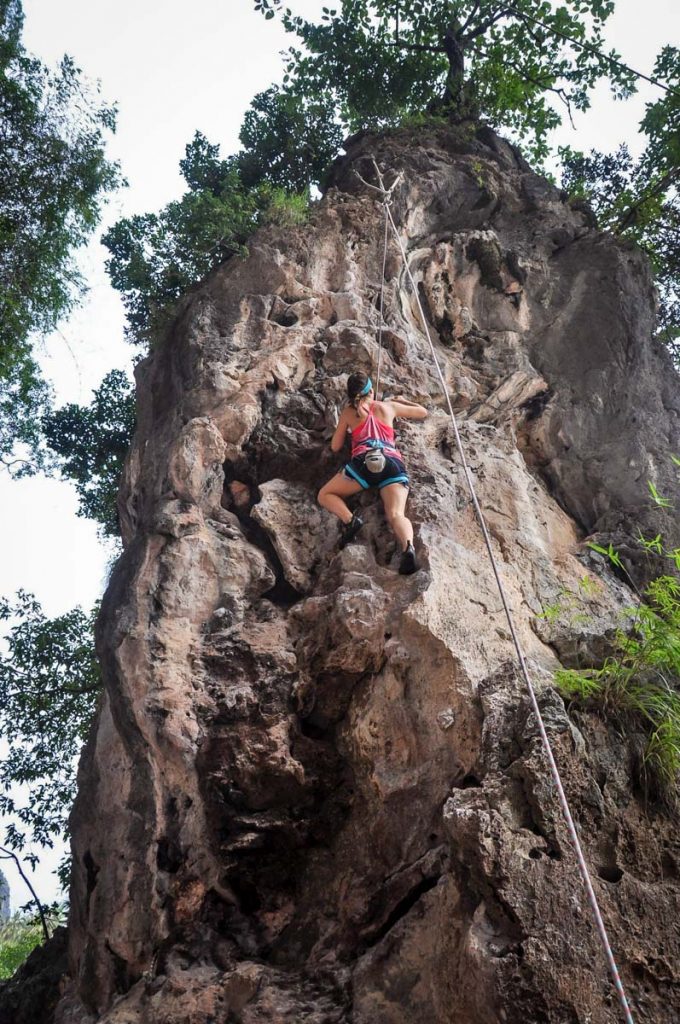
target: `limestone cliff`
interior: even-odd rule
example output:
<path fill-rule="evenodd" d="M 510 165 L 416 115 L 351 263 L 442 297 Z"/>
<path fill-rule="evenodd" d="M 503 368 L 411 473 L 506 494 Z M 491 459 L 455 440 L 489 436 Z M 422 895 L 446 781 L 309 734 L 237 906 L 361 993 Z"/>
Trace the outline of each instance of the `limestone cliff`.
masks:
<path fill-rule="evenodd" d="M 393 206 L 459 412 L 464 443 L 612 938 L 640 1022 L 680 1018 L 680 847 L 675 819 L 641 791 L 631 743 L 612 722 L 568 712 L 550 684 L 555 667 L 601 658 L 632 594 L 584 544 L 584 536 L 613 537 L 639 573 L 627 538 L 641 527 L 678 544 L 677 523 L 645 500 L 647 479 L 668 497 L 678 490 L 669 453 L 679 451 L 680 386 L 666 353 L 651 340 L 655 294 L 642 256 L 597 231 L 587 210 L 577 209 L 489 130 L 472 139 L 451 129 L 354 139 L 305 227 L 265 229 L 253 239 L 248 258 L 231 260 L 188 297 L 164 343 L 138 369 L 139 427 L 120 496 L 126 547 L 106 593 L 98 635 L 107 692 L 82 762 L 73 827 L 74 875 L 70 932 L 71 982 L 56 1014 L 59 1022 L 438 1024 L 613 1022 L 620 1020 L 511 645 L 397 247 L 389 245 L 383 387 L 427 404 L 431 418 L 402 428 L 399 439 L 414 481 L 410 501 L 422 571 L 407 579 L 394 572 L 395 551 L 375 495 L 361 496 L 367 526 L 356 543 L 338 552 L 336 523 L 315 505 L 315 492 L 338 465 L 327 444 L 349 369 L 374 369 L 382 251 L 382 212 L 352 172 L 370 175 L 369 155 L 405 178 Z M 578 597 L 578 614 L 541 616 L 570 593 Z"/>

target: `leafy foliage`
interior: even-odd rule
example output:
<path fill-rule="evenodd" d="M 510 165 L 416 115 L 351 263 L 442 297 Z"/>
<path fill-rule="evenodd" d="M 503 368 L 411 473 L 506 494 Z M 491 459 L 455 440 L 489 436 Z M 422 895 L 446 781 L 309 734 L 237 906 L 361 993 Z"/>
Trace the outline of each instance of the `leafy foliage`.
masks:
<path fill-rule="evenodd" d="M 20 912 L 15 914 L 7 921 L 0 925 L 0 981 L 10 978 L 24 962 L 32 951 L 43 941 L 43 929 L 39 917 L 25 912 Z M 47 913 L 48 924 L 53 929 L 64 922 L 66 908 L 56 904 Z"/>
<path fill-rule="evenodd" d="M 592 151 L 588 156 L 565 147 L 560 151 L 564 167 L 563 186 L 573 195 L 587 199 L 597 216 L 601 228 L 635 241 L 649 256 L 660 292 L 661 303 L 658 320 L 659 334 L 676 358 L 680 362 L 680 152 L 680 50 L 667 45 L 658 57 L 654 69 L 656 79 L 666 83 L 670 90 L 658 101 L 648 104 L 640 128 L 647 138 L 647 145 L 640 159 L 634 160 L 624 144 L 613 155 Z"/>
<path fill-rule="evenodd" d="M 92 403 L 88 406 L 69 404 L 44 416 L 42 423 L 43 435 L 49 449 L 59 458 L 62 478 L 74 481 L 80 502 L 79 515 L 95 520 L 100 525 L 103 536 L 118 537 L 120 533 L 116 503 L 116 497 L 123 465 L 135 426 L 135 409 L 134 390 L 125 373 L 115 370 L 108 373 L 94 394 Z"/>
<path fill-rule="evenodd" d="M 13 463 L 9 456 L 18 441 L 32 444 L 37 418 L 46 407 L 48 396 L 32 353 L 32 334 L 52 330 L 61 318 L 70 311 L 84 287 L 72 254 L 89 238 L 98 220 L 103 196 L 120 182 L 118 167 L 105 159 L 103 134 L 115 128 L 115 110 L 101 103 L 83 84 L 80 72 L 67 56 L 54 73 L 26 53 L 21 42 L 23 15 L 20 0 L 0 0 L 0 457 L 11 470 L 18 464 L 27 470 L 27 463 Z"/>
<path fill-rule="evenodd" d="M 172 318 L 177 300 L 194 284 L 230 256 L 245 252 L 245 243 L 258 226 L 278 217 L 282 207 L 282 190 L 266 180 L 256 183 L 259 161 L 265 159 L 266 145 L 249 166 L 250 185 L 245 184 L 238 157 L 220 158 L 219 149 L 197 131 L 179 166 L 189 189 L 180 199 L 169 204 L 158 213 L 139 215 L 119 221 L 101 239 L 111 254 L 106 266 L 113 286 L 122 293 L 128 319 L 127 334 L 131 341 L 151 344 L 159 336 Z M 274 178 L 285 178 L 282 164 L 271 171 Z M 299 166 L 288 174 L 289 183 L 303 172 Z M 293 203 L 306 207 L 306 198 L 299 197 Z"/>
<path fill-rule="evenodd" d="M 637 607 L 629 610 L 633 617 L 632 627 L 617 632 L 615 652 L 598 668 L 559 670 L 555 676 L 557 686 L 565 696 L 623 717 L 633 718 L 648 735 L 643 767 L 656 779 L 669 802 L 675 802 L 680 771 L 680 579 L 675 575 L 661 575 L 647 586 Z M 643 549 L 671 560 L 676 571 L 680 573 L 680 549 L 665 550 L 661 536 L 648 539 L 640 538 Z M 608 548 L 591 543 L 592 548 L 609 559 L 616 568 L 625 572 L 620 557 L 610 544 Z M 655 502 L 661 497 L 653 489 L 652 496 Z"/>
<path fill-rule="evenodd" d="M 569 0 L 556 8 L 546 0 L 516 0 L 511 4 L 488 0 L 340 0 L 331 8 L 325 8 L 319 25 L 295 14 L 279 0 L 255 0 L 255 7 L 270 18 L 279 11 L 285 29 L 296 36 L 302 46 L 288 50 L 285 82 L 292 95 L 314 96 L 336 111 L 344 128 L 352 131 L 389 125 L 416 111 L 444 109 L 459 118 L 485 116 L 492 124 L 513 131 L 536 160 L 547 154 L 547 134 L 563 120 L 560 111 L 549 99 L 551 92 L 566 111 L 588 109 L 590 89 L 602 78 L 609 78 L 616 95 L 627 96 L 634 87 L 633 76 L 621 65 L 601 56 L 604 25 L 614 9 L 614 0 Z"/>
<path fill-rule="evenodd" d="M 51 397 L 50 389 L 42 378 L 38 367 L 31 353 L 30 346 L 26 345 L 14 348 L 7 359 L 4 372 L 0 369 L 0 463 L 15 479 L 25 476 L 44 466 L 45 462 L 41 443 L 40 418 L 49 408 Z"/>
<path fill-rule="evenodd" d="M 239 137 L 245 149 L 235 157 L 245 188 L 268 182 L 294 193 L 307 195 L 311 185 L 318 183 L 340 148 L 343 136 L 342 130 L 334 117 L 334 109 L 329 105 L 327 97 L 315 98 L 300 96 L 274 86 L 255 97 L 246 113 Z"/>
<path fill-rule="evenodd" d="M 10 625 L 6 637 L 6 653 L 0 659 L 0 732 L 9 745 L 9 753 L 0 764 L 0 813 L 15 820 L 6 828 L 5 845 L 12 850 L 22 852 L 24 861 L 35 864 L 37 856 L 25 848 L 28 842 L 50 847 L 55 836 L 63 834 L 75 789 L 76 759 L 94 711 L 101 686 L 93 639 L 94 612 L 88 615 L 78 608 L 53 619 L 46 618 L 36 598 L 20 590 L 14 600 L 0 599 L 0 619 Z M 16 795 L 18 786 L 22 787 L 27 796 Z"/>
<path fill-rule="evenodd" d="M 23 914 L 17 914 L 0 926 L 0 980 L 5 980 L 11 977 L 31 953 L 43 940 L 42 926 L 39 919 Z"/>

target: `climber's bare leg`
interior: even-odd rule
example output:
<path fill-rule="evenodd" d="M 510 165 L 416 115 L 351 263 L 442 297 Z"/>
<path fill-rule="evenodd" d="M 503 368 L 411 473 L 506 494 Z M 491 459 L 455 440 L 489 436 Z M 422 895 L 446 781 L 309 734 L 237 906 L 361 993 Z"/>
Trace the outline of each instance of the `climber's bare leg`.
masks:
<path fill-rule="evenodd" d="M 348 524 L 352 519 L 352 513 L 343 499 L 353 496 L 363 489 L 360 483 L 345 476 L 343 472 L 339 472 L 326 484 L 322 487 L 318 494 L 317 499 L 321 506 L 335 515 L 344 523 Z"/>
<path fill-rule="evenodd" d="M 394 483 L 381 488 L 380 493 L 384 506 L 386 518 L 400 545 L 402 551 L 406 550 L 407 545 L 413 542 L 413 528 L 411 522 L 405 515 L 405 508 L 408 496 L 408 488 L 401 483 Z"/>

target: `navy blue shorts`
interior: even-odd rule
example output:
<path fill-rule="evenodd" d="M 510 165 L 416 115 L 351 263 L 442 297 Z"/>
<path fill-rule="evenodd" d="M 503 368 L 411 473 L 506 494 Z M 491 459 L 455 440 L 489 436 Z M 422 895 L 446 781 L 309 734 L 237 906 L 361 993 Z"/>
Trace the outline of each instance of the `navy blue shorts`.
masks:
<path fill-rule="evenodd" d="M 344 476 L 353 479 L 361 485 L 364 490 L 373 487 L 381 488 L 396 483 L 401 483 L 408 488 L 409 480 L 403 461 L 395 456 L 385 456 L 386 462 L 384 469 L 379 473 L 371 473 L 365 466 L 363 454 L 351 459 L 344 467 Z"/>

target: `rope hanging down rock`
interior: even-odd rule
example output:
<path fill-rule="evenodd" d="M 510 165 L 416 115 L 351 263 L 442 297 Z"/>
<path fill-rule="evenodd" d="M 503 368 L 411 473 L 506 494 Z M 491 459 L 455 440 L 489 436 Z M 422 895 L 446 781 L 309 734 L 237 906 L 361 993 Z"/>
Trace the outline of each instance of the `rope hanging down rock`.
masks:
<path fill-rule="evenodd" d="M 626 1024 L 634 1024 L 633 1018 L 601 913 L 590 875 L 551 746 L 520 642 L 515 627 L 485 521 L 467 462 L 449 392 L 432 340 L 415 281 L 410 269 L 403 244 L 390 209 L 394 190 L 403 178 L 400 173 L 389 188 L 385 188 L 382 174 L 374 158 L 373 164 L 379 186 L 371 185 L 355 170 L 355 174 L 366 187 L 380 196 L 385 212 L 385 250 L 383 260 L 383 278 L 381 282 L 379 351 L 378 366 L 380 362 L 382 342 L 382 320 L 384 279 L 387 251 L 387 225 L 391 225 L 411 287 L 449 413 L 456 444 L 478 521 L 480 525 L 517 656 L 518 662 L 529 693 L 532 706 L 538 725 L 542 742 L 577 859 L 579 868 Z"/>

